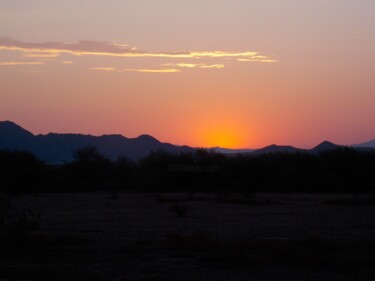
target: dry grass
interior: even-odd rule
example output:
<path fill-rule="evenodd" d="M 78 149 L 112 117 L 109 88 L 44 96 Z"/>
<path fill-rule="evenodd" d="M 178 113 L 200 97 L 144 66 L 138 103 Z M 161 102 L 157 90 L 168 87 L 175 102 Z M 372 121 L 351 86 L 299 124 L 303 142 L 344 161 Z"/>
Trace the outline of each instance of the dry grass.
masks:
<path fill-rule="evenodd" d="M 277 200 L 268 198 L 266 199 L 262 198 L 264 199 L 259 198 L 255 195 L 250 195 L 252 196 L 246 195 L 238 195 L 232 196 L 234 195 L 231 195 L 227 196 L 220 196 L 218 199 L 219 202 L 233 204 L 252 205 L 256 206 L 277 205 L 281 204 L 281 202 Z"/>
<path fill-rule="evenodd" d="M 359 196 L 353 196 L 349 197 L 349 196 L 338 198 L 334 198 L 328 199 L 324 201 L 325 204 L 334 205 L 353 206 L 358 206 L 375 205 L 375 195 L 369 195 L 365 196 L 357 197 Z"/>
<path fill-rule="evenodd" d="M 41 215 L 43 219 L 38 229 L 23 231 L 9 228 L 0 232 L 0 279 L 11 280 L 128 280 L 132 281 L 147 280 L 187 281 L 194 280 L 251 280 L 326 281 L 375 280 L 375 241 L 373 237 L 375 222 L 375 206 L 371 205 L 361 208 L 349 208 L 345 205 L 333 206 L 321 203 L 331 199 L 349 198 L 345 195 L 303 195 L 257 194 L 253 196 L 232 195 L 227 197 L 235 202 L 216 201 L 215 195 L 198 195 L 206 200 L 190 200 L 186 202 L 171 200 L 162 204 L 157 198 L 186 198 L 186 194 L 121 194 L 115 201 L 108 197 L 108 193 L 87 194 L 42 194 L 38 196 L 25 196 L 13 200 L 14 209 L 19 211 L 26 207 Z M 176 205 L 190 207 L 183 220 L 177 212 L 169 209 Z M 280 202 L 275 204 L 258 202 Z M 359 200 L 367 197 L 360 195 Z M 236 202 L 241 197 L 244 201 Z"/>

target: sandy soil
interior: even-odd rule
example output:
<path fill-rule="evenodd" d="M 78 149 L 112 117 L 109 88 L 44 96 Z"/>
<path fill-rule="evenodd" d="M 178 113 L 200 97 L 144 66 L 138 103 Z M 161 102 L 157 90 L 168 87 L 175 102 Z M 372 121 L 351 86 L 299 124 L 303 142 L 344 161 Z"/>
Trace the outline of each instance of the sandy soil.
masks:
<path fill-rule="evenodd" d="M 21 196 L 12 199 L 12 212 L 19 215 L 24 210 L 30 210 L 40 218 L 25 217 L 37 220 L 35 229 L 22 229 L 22 222 L 17 229 L 10 227 L 1 231 L 0 251 L 0 280 L 224 280 L 375 280 L 375 205 L 366 199 L 368 195 L 356 197 L 351 195 L 263 194 L 253 194 L 249 196 L 238 194 L 225 195 L 209 194 L 144 194 L 122 193 L 76 193 L 72 194 L 45 194 Z M 9 220 L 14 224 L 20 219 L 16 217 Z"/>

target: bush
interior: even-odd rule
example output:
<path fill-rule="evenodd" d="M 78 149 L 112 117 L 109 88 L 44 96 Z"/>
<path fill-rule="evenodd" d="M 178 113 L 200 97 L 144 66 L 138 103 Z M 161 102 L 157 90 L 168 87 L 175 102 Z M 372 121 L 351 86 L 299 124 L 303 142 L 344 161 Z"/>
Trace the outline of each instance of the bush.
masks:
<path fill-rule="evenodd" d="M 177 215 L 177 217 L 181 218 L 185 218 L 187 216 L 189 209 L 189 207 L 185 205 L 179 204 L 175 204 L 170 207 L 170 211 L 171 211 Z"/>

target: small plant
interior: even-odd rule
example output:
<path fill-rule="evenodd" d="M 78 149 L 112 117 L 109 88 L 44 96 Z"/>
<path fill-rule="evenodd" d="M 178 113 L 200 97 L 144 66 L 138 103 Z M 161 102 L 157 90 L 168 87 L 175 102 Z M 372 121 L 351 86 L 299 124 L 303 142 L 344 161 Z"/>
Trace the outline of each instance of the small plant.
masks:
<path fill-rule="evenodd" d="M 245 249 L 236 247 L 228 245 L 218 247 L 213 251 L 202 257 L 202 261 L 213 266 L 217 266 L 221 268 L 236 268 L 245 267 L 249 265 L 249 260 Z"/>
<path fill-rule="evenodd" d="M 23 209 L 21 213 L 16 215 L 16 218 L 14 224 L 14 229 L 17 230 L 24 231 L 35 230 L 39 229 L 40 225 L 40 215 L 32 210 L 30 209 Z"/>
<path fill-rule="evenodd" d="M 187 216 L 189 209 L 189 207 L 185 205 L 179 204 L 175 204 L 170 207 L 170 211 L 171 211 L 176 214 L 179 218 L 185 218 Z"/>
<path fill-rule="evenodd" d="M 15 230 L 24 231 L 35 230 L 39 229 L 40 223 L 40 215 L 32 210 L 27 208 L 22 209 L 20 212 L 16 211 L 12 206 L 12 201 L 3 194 L 0 198 L 0 229 L 6 229 L 11 228 Z"/>
<path fill-rule="evenodd" d="M 149 246 L 150 242 L 143 240 L 139 240 L 139 239 L 130 242 L 121 249 L 125 252 L 125 253 L 134 257 L 136 257 L 140 256 L 144 253 L 147 252 L 148 248 L 147 247 Z"/>
<path fill-rule="evenodd" d="M 157 198 L 157 201 L 161 203 L 180 203 L 187 202 L 191 200 L 188 196 L 183 196 L 180 194 L 178 195 L 173 195 L 165 196 L 163 195 Z"/>
<path fill-rule="evenodd" d="M 8 219 L 9 219 L 9 214 L 12 207 L 11 206 L 11 201 L 4 195 L 0 195 L 0 229 L 2 229 L 5 225 L 6 224 Z"/>
<path fill-rule="evenodd" d="M 375 205 L 375 197 L 374 195 L 370 195 L 365 197 L 360 198 L 352 196 L 351 198 L 347 197 L 341 198 L 336 198 L 328 199 L 324 201 L 324 204 L 333 205 L 355 206 L 374 205 Z"/>
<path fill-rule="evenodd" d="M 208 233 L 201 231 L 197 231 L 189 235 L 183 235 L 177 234 L 168 236 L 165 241 L 168 248 L 174 251 L 185 253 L 189 252 L 194 253 L 211 252 L 220 247 L 219 243 L 213 236 Z"/>

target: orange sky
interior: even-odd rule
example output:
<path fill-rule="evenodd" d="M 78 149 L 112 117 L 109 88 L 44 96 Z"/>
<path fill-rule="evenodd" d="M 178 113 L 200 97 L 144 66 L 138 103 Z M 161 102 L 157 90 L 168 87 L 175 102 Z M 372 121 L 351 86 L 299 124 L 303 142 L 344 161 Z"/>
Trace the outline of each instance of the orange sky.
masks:
<path fill-rule="evenodd" d="M 52 132 L 92 134 L 96 135 L 118 133 L 131 138 L 146 133 L 166 142 L 196 146 L 223 146 L 233 148 L 256 148 L 275 143 L 309 148 L 324 140 L 329 140 L 339 144 L 354 144 L 375 138 L 375 86 L 373 76 L 375 72 L 375 5 L 374 1 L 309 0 L 261 1 L 197 0 L 187 2 L 162 0 L 152 1 L 87 0 L 79 1 L 17 1 L 5 0 L 0 3 L 0 120 L 12 120 L 36 134 Z"/>

